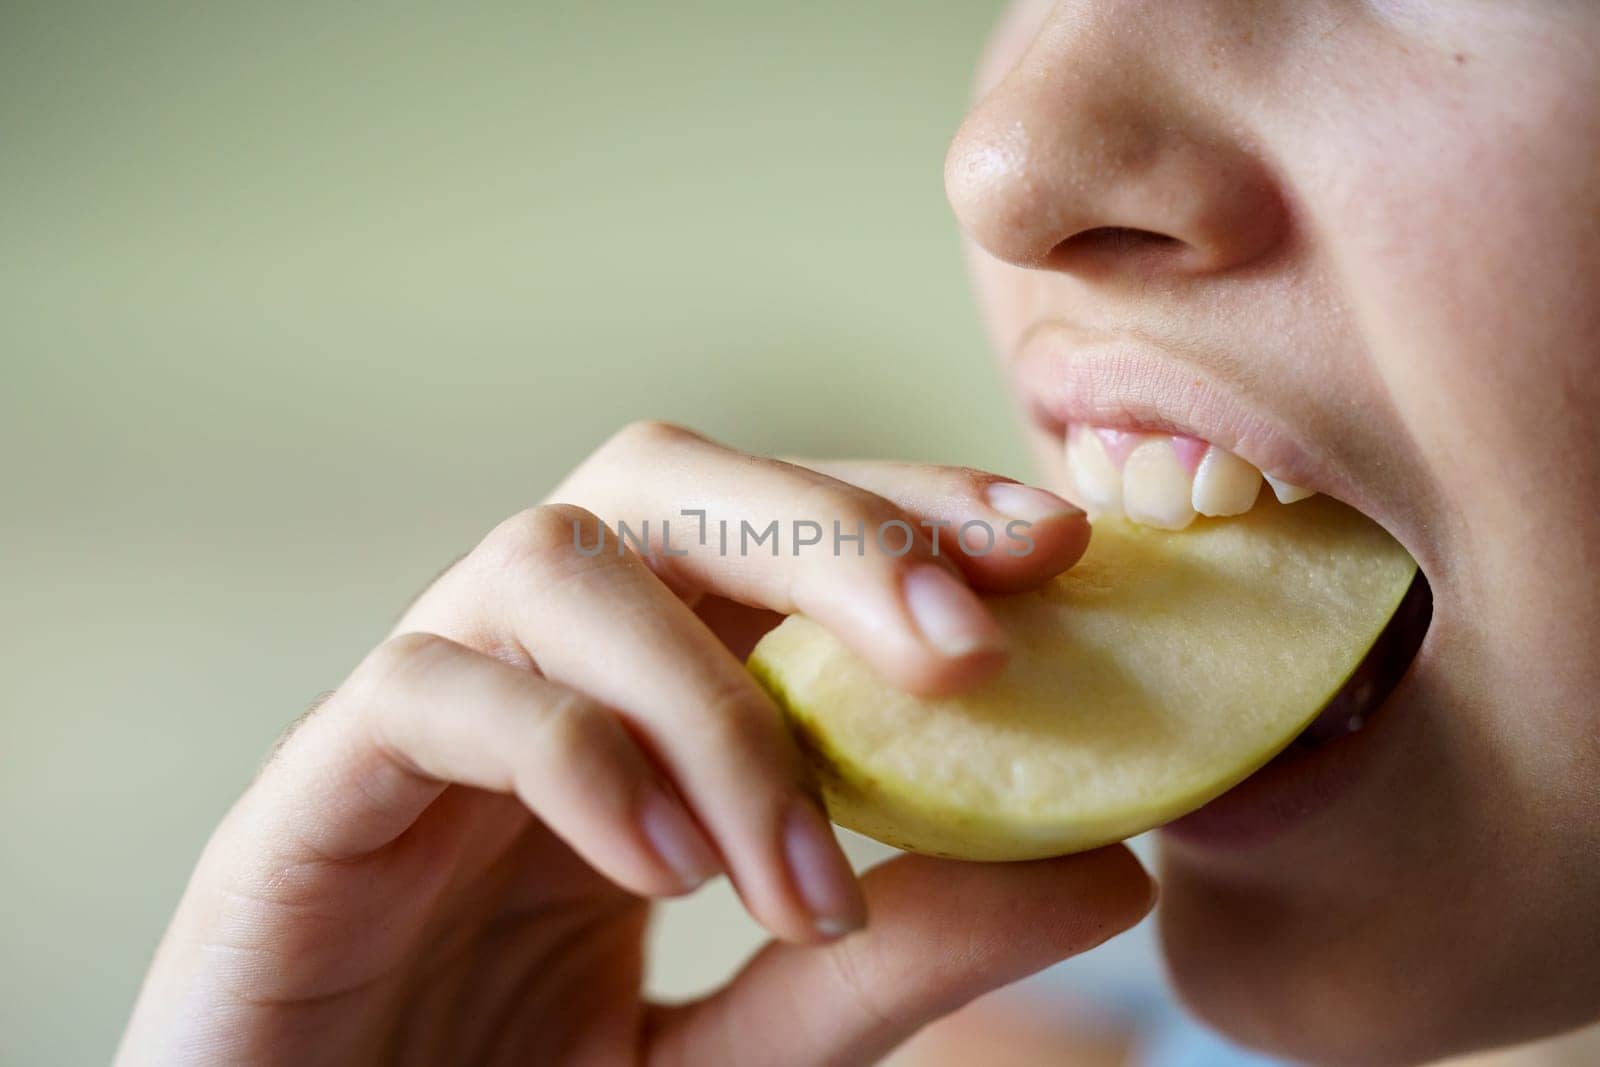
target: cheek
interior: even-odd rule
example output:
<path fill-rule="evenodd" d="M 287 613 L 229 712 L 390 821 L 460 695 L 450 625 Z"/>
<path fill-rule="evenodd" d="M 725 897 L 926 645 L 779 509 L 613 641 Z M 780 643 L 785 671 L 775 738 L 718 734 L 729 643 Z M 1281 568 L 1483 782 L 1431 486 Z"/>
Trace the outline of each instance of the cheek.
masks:
<path fill-rule="evenodd" d="M 1548 526 L 1588 526 L 1600 480 L 1600 438 L 1592 413 L 1600 403 L 1600 376 L 1594 373 L 1600 337 L 1600 82 L 1584 71 L 1484 70 L 1481 82 L 1445 74 L 1394 97 L 1410 104 L 1346 117 L 1345 158 L 1318 161 L 1336 179 L 1316 192 L 1315 224 L 1374 369 L 1384 380 L 1444 496 L 1471 518 L 1462 528 L 1517 530 L 1532 518 Z"/>
<path fill-rule="evenodd" d="M 1442 507 L 1438 516 L 1450 595 L 1482 631 L 1479 660 L 1503 702 L 1542 714 L 1508 721 L 1506 738 L 1519 737 L 1528 757 L 1553 768 L 1544 750 L 1580 741 L 1593 727 L 1572 715 L 1600 681 L 1592 650 L 1600 639 L 1600 614 L 1589 582 L 1572 580 L 1600 566 L 1595 519 L 1600 510 L 1600 240 L 1600 81 L 1588 68 L 1551 56 L 1545 65 L 1482 70 L 1394 91 L 1391 112 L 1350 115 L 1341 141 L 1351 152 L 1341 163 L 1329 156 L 1314 162 L 1340 178 L 1313 195 L 1319 239 L 1372 367 L 1388 388 Z"/>

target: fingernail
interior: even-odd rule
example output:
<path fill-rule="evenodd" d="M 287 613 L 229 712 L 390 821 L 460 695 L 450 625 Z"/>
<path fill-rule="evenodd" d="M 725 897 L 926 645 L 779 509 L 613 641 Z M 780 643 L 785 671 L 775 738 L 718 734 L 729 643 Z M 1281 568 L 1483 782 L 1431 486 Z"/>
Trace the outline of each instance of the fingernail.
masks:
<path fill-rule="evenodd" d="M 953 657 L 966 655 L 977 651 L 1003 648 L 1006 642 L 1004 634 L 973 591 L 946 570 L 934 564 L 921 564 L 908 571 L 904 580 L 904 595 L 907 606 L 922 635 L 942 654 Z"/>
<path fill-rule="evenodd" d="M 1084 511 L 1064 499 L 1041 488 L 1007 482 L 995 482 L 988 487 L 985 494 L 989 504 L 1004 515 L 1030 523 L 1037 523 L 1072 516 L 1084 516 Z"/>
<path fill-rule="evenodd" d="M 793 882 L 812 917 L 814 929 L 825 938 L 834 939 L 861 928 L 866 922 L 865 902 L 857 880 L 827 822 L 811 802 L 803 800 L 792 806 L 783 831 L 783 848 Z"/>
<path fill-rule="evenodd" d="M 639 818 L 643 832 L 656 854 L 676 875 L 686 891 L 697 887 L 720 871 L 720 864 L 712 847 L 679 801 L 660 790 L 652 790 L 641 804 Z"/>

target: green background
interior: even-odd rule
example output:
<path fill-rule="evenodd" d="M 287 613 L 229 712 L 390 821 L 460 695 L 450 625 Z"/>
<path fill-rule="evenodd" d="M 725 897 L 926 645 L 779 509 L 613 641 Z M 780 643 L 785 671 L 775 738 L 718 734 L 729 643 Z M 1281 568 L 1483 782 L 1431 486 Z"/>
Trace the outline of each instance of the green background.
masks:
<path fill-rule="evenodd" d="M 924 458 L 1026 473 L 969 299 L 941 180 L 942 152 L 963 111 L 969 70 L 997 5 L 947 0 L 818 3 L 200 4 L 0 3 L 0 717 L 0 1061 L 93 1063 L 109 1056 L 145 963 L 204 838 L 281 728 L 377 641 L 407 598 L 498 519 L 533 501 L 616 427 L 641 416 L 677 419 L 746 449 Z M 755 937 L 721 890 L 671 912 L 655 983 L 674 992 L 704 986 Z"/>

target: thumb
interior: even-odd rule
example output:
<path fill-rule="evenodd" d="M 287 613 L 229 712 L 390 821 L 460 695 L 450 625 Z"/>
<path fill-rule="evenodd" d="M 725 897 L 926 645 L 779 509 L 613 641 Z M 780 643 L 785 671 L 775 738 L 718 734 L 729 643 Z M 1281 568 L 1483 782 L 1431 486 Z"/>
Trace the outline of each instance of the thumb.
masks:
<path fill-rule="evenodd" d="M 906 855 L 877 867 L 862 880 L 871 920 L 865 929 L 824 947 L 770 943 L 726 988 L 701 1001 L 654 1009 L 650 1027 L 649 1064 L 756 1063 L 793 1067 L 874 1062 L 917 1029 L 980 995 L 1091 948 L 1137 923 L 1153 906 L 1156 888 L 1132 854 L 1121 845 L 1060 859 L 985 865 Z"/>

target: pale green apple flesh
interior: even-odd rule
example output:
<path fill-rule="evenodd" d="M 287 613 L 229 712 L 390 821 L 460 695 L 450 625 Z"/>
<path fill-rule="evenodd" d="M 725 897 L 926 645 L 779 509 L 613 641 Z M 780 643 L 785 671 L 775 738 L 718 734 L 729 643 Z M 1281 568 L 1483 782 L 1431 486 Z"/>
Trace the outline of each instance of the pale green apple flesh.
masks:
<path fill-rule="evenodd" d="M 761 639 L 748 666 L 780 703 L 816 770 L 834 821 L 899 848 L 966 859 L 1011 860 L 1066 854 L 1125 839 L 1199 807 L 1266 763 L 1310 723 L 1358 666 L 1397 609 L 1415 576 L 1415 561 L 1379 527 L 1346 505 L 1320 497 L 1283 506 L 1264 497 L 1242 517 L 1201 520 L 1176 534 L 1109 519 L 1097 522 L 1084 560 L 1041 590 L 991 601 L 1011 640 L 1011 657 L 998 677 L 976 690 L 948 699 L 917 699 L 890 686 L 815 622 L 794 616 Z"/>

